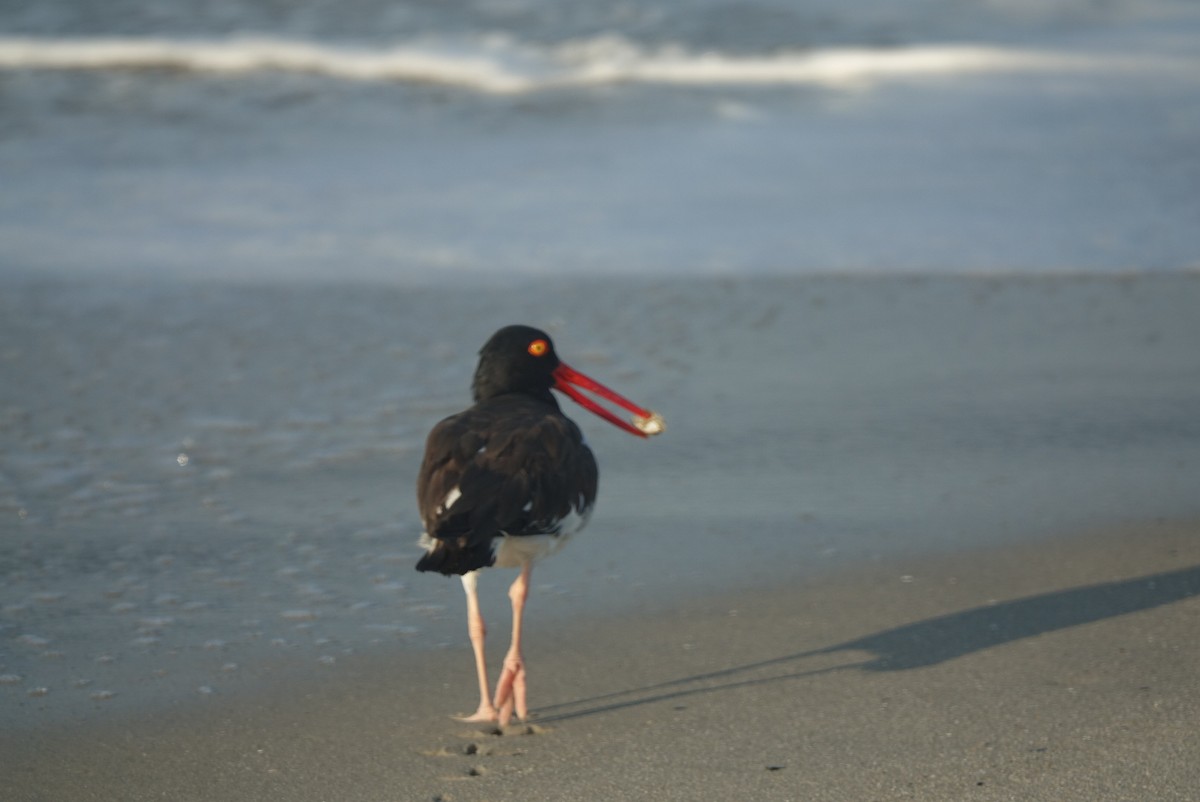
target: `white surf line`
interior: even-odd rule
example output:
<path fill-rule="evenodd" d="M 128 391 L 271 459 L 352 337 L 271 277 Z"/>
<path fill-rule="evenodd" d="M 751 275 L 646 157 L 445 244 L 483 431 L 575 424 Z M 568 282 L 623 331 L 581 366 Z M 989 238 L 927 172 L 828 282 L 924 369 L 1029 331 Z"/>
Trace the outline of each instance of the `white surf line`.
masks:
<path fill-rule="evenodd" d="M 110 38 L 50 39 L 0 37 L 0 69 L 118 70 L 123 69 L 168 69 L 220 73 L 283 71 L 314 73 L 350 80 L 414 82 L 453 86 L 491 94 L 513 94 L 630 83 L 689 86 L 740 86 L 817 85 L 851 87 L 891 78 L 917 78 L 982 73 L 1157 69 L 1179 67 L 1173 60 L 1072 54 L 972 45 L 933 45 L 883 49 L 843 48 L 750 57 L 688 51 L 677 47 L 648 50 L 616 37 L 603 37 L 539 49 L 521 45 L 450 47 L 415 45 L 373 50 L 269 38 L 240 37 L 224 40 Z"/>
<path fill-rule="evenodd" d="M 263 71 L 306 72 L 353 80 L 372 81 L 392 80 L 444 84 L 500 94 L 531 91 L 535 84 L 483 55 L 439 53 L 409 47 L 374 51 L 267 38 L 241 38 L 206 41 L 193 40 L 117 38 L 83 39 L 36 39 L 1 37 L 0 42 L 0 68 L 81 70 L 96 69 L 172 69 L 220 73 L 245 73 Z"/>
<path fill-rule="evenodd" d="M 1089 60 L 1069 56 L 971 46 L 926 46 L 883 50 L 861 49 L 839 49 L 754 58 L 739 58 L 714 54 L 650 57 L 626 64 L 585 66 L 572 78 L 577 84 L 630 82 L 705 86 L 755 86 L 812 84 L 838 86 L 856 85 L 879 79 L 1012 71 L 1051 71 L 1088 68 Z"/>

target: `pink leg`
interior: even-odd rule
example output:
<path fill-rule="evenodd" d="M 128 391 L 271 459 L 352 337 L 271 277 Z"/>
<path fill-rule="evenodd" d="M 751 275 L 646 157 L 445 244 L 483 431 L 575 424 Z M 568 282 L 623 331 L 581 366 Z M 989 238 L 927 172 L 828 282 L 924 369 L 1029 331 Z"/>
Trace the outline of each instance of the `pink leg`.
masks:
<path fill-rule="evenodd" d="M 497 685 L 493 708 L 498 711 L 499 726 L 504 727 L 510 722 L 515 707 L 516 715 L 522 720 L 527 719 L 526 684 L 526 671 L 521 646 L 522 620 L 524 606 L 528 596 L 531 571 L 531 563 L 523 564 L 521 572 L 510 588 L 509 594 L 513 608 L 512 643 L 504 661 L 503 669 Z"/>
<path fill-rule="evenodd" d="M 486 633 L 486 627 L 480 611 L 477 590 L 477 572 L 471 572 L 461 577 L 467 600 L 468 622 L 468 630 L 474 653 L 480 696 L 480 703 L 476 712 L 470 716 L 458 717 L 462 721 L 496 721 L 497 712 L 490 699 L 484 648 Z"/>

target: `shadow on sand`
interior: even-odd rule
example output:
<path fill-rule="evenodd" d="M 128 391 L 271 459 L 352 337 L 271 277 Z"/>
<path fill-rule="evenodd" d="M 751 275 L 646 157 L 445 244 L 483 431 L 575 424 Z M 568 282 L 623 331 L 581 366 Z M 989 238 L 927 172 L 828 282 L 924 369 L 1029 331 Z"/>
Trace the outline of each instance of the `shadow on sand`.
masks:
<path fill-rule="evenodd" d="M 1174 603 L 1200 594 L 1200 565 L 1131 579 L 1050 592 L 927 619 L 825 647 L 636 688 L 545 707 L 534 712 L 539 721 L 565 720 L 683 697 L 852 669 L 877 672 L 906 670 L 939 664 L 965 655 L 1034 636 Z M 865 660 L 771 676 L 738 678 L 769 667 L 784 666 L 810 658 L 842 652 L 868 652 L 873 656 Z"/>

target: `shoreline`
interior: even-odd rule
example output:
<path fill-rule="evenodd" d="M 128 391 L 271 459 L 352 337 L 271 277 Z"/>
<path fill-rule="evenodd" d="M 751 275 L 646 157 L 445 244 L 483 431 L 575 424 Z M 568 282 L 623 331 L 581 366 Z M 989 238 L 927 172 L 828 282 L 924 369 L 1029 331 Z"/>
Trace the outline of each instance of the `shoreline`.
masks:
<path fill-rule="evenodd" d="M 669 604 L 635 615 L 532 629 L 528 653 L 533 714 L 528 725 L 513 725 L 504 736 L 446 717 L 472 700 L 469 646 L 349 659 L 334 682 L 298 674 L 265 693 L 77 728 L 3 733 L 4 785 L 22 802 L 95 798 L 209 800 L 244 798 L 304 800 L 470 799 L 692 799 L 698 794 L 742 794 L 771 799 L 912 798 L 931 799 L 1187 799 L 1196 785 L 1195 750 L 1184 735 L 1200 709 L 1200 682 L 1190 668 L 1200 656 L 1193 625 L 1200 603 L 1200 523 L 1159 522 L 937 557 L 887 559 L 796 584 Z M 502 644 L 507 632 L 498 614 L 492 644 Z"/>

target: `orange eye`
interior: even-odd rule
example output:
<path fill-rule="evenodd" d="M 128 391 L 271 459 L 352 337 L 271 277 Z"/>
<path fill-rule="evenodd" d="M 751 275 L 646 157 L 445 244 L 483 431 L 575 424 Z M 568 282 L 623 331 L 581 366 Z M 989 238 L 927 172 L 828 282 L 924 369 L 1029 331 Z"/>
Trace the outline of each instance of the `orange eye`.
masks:
<path fill-rule="evenodd" d="M 544 356 L 548 350 L 548 344 L 545 340 L 539 339 L 532 342 L 528 347 L 528 353 L 536 357 Z"/>

